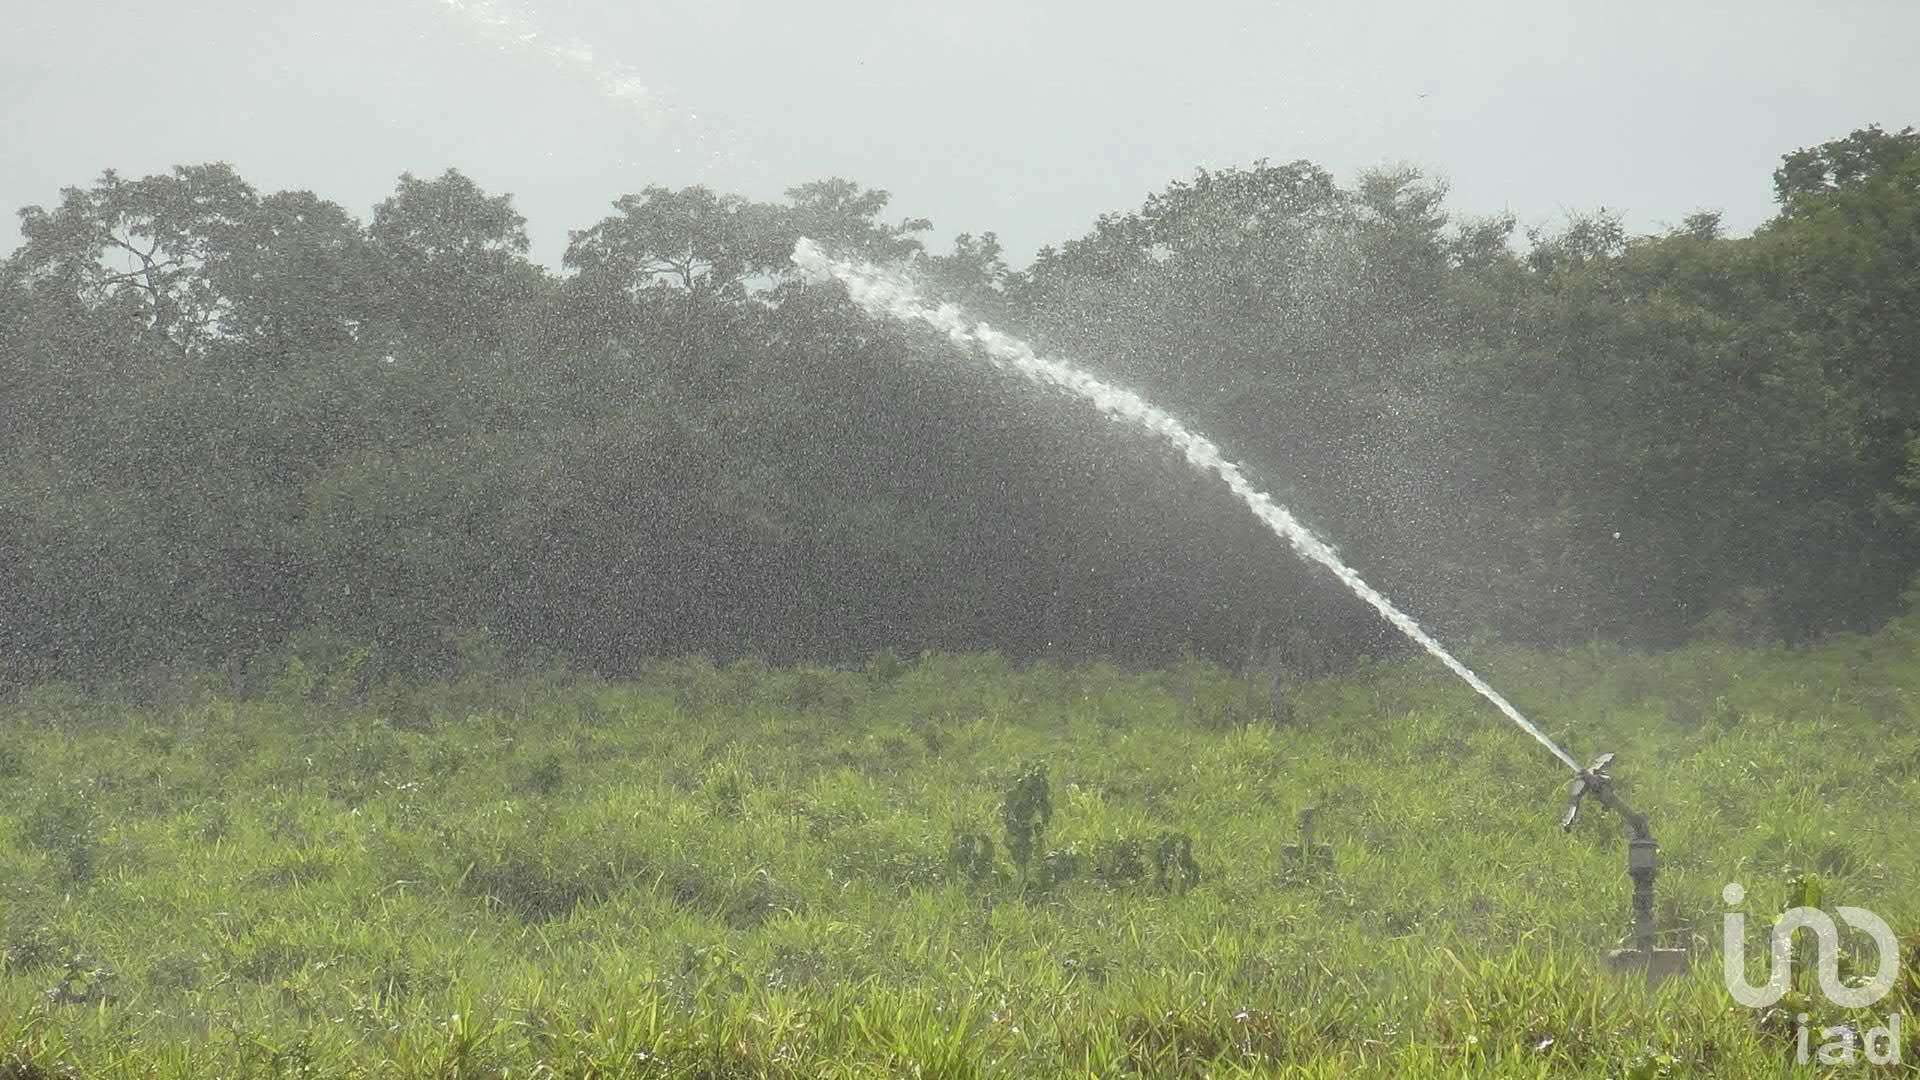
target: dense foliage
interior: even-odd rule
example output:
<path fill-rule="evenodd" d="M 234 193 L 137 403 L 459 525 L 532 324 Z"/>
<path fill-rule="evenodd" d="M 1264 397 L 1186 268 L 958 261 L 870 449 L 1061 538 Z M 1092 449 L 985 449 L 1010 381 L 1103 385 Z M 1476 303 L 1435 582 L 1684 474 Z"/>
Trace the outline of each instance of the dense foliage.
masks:
<path fill-rule="evenodd" d="M 1630 237 L 1604 214 L 1513 244 L 1511 221 L 1453 221 L 1437 187 L 1408 172 L 1367 175 L 1348 188 L 1306 162 L 1199 173 L 1013 272 L 989 234 L 930 254 L 923 221 L 887 222 L 885 194 L 839 180 L 807 184 L 771 205 L 697 189 L 646 188 L 573 237 L 559 274 L 530 262 L 522 217 L 459 173 L 403 180 L 366 223 L 310 192 L 259 192 L 222 164 L 133 179 L 112 174 L 21 214 L 24 242 L 0 270 L 0 678 L 94 676 L 238 656 L 313 628 L 374 646 L 382 664 L 437 664 L 459 631 L 485 631 L 514 652 L 550 648 L 605 670 L 632 670 L 644 657 L 692 653 L 837 658 L 895 649 L 996 647 L 1016 656 L 1237 657 L 1256 650 L 1303 669 L 1382 644 L 1384 629 L 1161 449 L 1064 402 L 982 373 L 939 343 L 863 319 L 836 289 L 797 282 L 785 257 L 800 234 L 886 259 L 906 259 L 971 309 L 1142 390 L 1208 432 L 1410 609 L 1452 633 L 1489 630 L 1511 641 L 1673 643 L 1701 626 L 1744 640 L 1790 640 L 1883 622 L 1920 565 L 1920 133 L 1871 128 L 1786 157 L 1776 176 L 1779 214 L 1750 237 L 1730 237 L 1704 212 L 1662 235 Z"/>
<path fill-rule="evenodd" d="M 1873 637 L 1839 636 L 1808 649 L 1700 644 L 1653 655 L 1597 645 L 1550 654 L 1490 649 L 1487 671 L 1580 751 L 1619 750 L 1622 794 L 1651 817 L 1664 860 L 1656 904 L 1663 944 L 1693 950 L 1693 972 L 1652 992 L 1602 973 L 1599 956 L 1627 931 L 1622 823 L 1592 806 L 1570 836 L 1556 828 L 1565 779 L 1540 750 L 1434 665 L 1406 659 L 1275 688 L 1197 661 L 1132 674 L 1109 665 L 1019 667 L 993 655 L 934 655 L 852 671 L 669 660 L 617 682 L 553 671 L 507 678 L 478 650 L 451 679 L 352 690 L 362 656 L 283 657 L 264 692 L 236 699 L 219 679 L 172 683 L 168 697 L 136 702 L 47 684 L 0 704 L 0 1077 L 682 1077 L 1421 1076 L 1741 1077 L 1857 1074 L 1791 1067 L 1798 1013 L 1863 1032 L 1904 1011 L 1908 1058 L 1920 992 L 1920 836 L 1910 827 L 1920 779 L 1912 687 L 1920 683 L 1920 619 L 1905 617 Z M 1765 980 L 1769 917 L 1809 889 L 1877 912 L 1910 940 L 1897 995 L 1852 1014 L 1820 998 L 1810 962 L 1792 997 L 1759 1011 L 1729 1001 L 1718 954 L 1726 882 L 1745 885 L 1750 981 Z M 1327 859 L 1289 859 L 1297 811 L 1313 805 Z M 1878 965 L 1869 943 L 1843 961 L 1852 972 Z"/>

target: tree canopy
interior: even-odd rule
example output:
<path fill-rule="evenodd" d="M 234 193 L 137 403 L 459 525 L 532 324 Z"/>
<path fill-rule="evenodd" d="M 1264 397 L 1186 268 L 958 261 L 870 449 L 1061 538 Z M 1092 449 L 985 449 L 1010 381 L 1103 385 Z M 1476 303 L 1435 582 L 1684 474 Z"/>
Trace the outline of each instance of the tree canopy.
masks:
<path fill-rule="evenodd" d="M 1162 449 L 1079 408 L 990 375 L 913 330 L 868 321 L 837 288 L 798 281 L 786 257 L 800 235 L 917 270 L 935 291 L 1145 394 L 1210 434 L 1387 592 L 1442 630 L 1549 644 L 1603 638 L 1658 646 L 1704 632 L 1785 641 L 1873 625 L 1899 610 L 1920 560 L 1920 135 L 1871 127 L 1782 158 L 1777 216 L 1750 236 L 1728 237 L 1712 212 L 1638 237 L 1601 212 L 1519 239 L 1510 220 L 1457 219 L 1439 186 L 1408 170 L 1366 173 L 1348 187 L 1307 161 L 1199 171 L 1011 270 L 991 233 L 928 250 L 926 220 L 889 220 L 887 193 L 828 178 L 764 203 L 701 188 L 643 187 L 573 236 L 558 273 L 529 261 L 525 222 L 511 202 L 459 173 L 403 178 L 366 221 L 308 191 L 261 192 L 218 162 L 132 179 L 111 172 L 20 214 L 24 241 L 0 270 L 0 678 L 93 676 L 233 658 L 316 630 L 374 644 L 396 664 L 433 664 L 463 632 L 616 670 L 667 653 L 844 659 L 882 648 L 997 648 L 1018 657 L 1268 653 L 1302 668 L 1394 645 L 1380 623 Z"/>

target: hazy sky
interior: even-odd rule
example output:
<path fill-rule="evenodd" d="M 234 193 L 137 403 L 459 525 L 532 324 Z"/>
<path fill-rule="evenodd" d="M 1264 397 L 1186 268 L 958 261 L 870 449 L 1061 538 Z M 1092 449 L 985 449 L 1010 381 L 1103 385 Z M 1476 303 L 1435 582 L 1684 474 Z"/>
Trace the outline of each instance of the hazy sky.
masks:
<path fill-rule="evenodd" d="M 960 231 L 998 230 L 1016 263 L 1200 167 L 1309 158 L 1348 180 L 1361 168 L 1403 162 L 1450 181 L 1456 213 L 1515 212 L 1523 224 L 1557 224 L 1571 211 L 1609 206 L 1642 231 L 1715 207 L 1741 232 L 1771 212 L 1770 174 L 1780 154 L 1876 122 L 1892 128 L 1920 122 L 1920 0 L 1554 3 L 1549 0 L 1121 3 L 1114 0 L 943 3 L 867 0 L 517 0 L 338 0 L 316 3 L 7 0 L 0 52 L 0 205 L 44 204 L 109 167 L 137 175 L 184 163 L 227 159 L 260 189 L 309 188 L 364 216 L 404 170 L 426 175 L 457 166 L 489 190 L 513 192 L 543 260 L 556 264 L 568 230 L 597 222 L 617 195 L 649 185 L 698 183 L 767 199 L 802 181 L 838 174 L 894 193 L 897 214 L 932 217 L 942 239 Z M 10 216 L 0 227 L 0 249 L 19 237 Z"/>

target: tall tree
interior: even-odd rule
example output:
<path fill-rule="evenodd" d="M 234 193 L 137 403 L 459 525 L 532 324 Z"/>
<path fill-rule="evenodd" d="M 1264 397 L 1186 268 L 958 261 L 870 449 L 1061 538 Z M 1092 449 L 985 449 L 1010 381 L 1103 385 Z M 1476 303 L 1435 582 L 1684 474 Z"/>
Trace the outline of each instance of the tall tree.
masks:
<path fill-rule="evenodd" d="M 93 308 L 109 310 L 178 345 L 201 346 L 213 337 L 226 307 L 215 283 L 222 261 L 240 247 L 258 203 L 257 192 L 224 163 L 177 167 L 170 172 L 128 181 L 110 169 L 90 189 L 66 188 L 53 211 L 32 205 L 21 211 L 22 248 L 15 256 L 31 279 L 56 281 Z"/>
<path fill-rule="evenodd" d="M 386 324 L 431 340 L 498 343 L 514 323 L 529 294 L 537 289 L 541 274 L 525 256 L 530 247 L 523 217 L 513 208 L 511 195 L 489 195 L 458 170 L 449 169 L 437 178 L 425 181 L 409 173 L 402 176 L 393 194 L 377 205 L 367 231 L 380 277 L 377 311 Z"/>
<path fill-rule="evenodd" d="M 340 206 L 304 191 L 282 191 L 261 198 L 234 237 L 233 249 L 218 265 L 211 282 L 227 306 L 220 325 L 239 349 L 257 358 L 286 357 L 299 352 L 323 354 L 353 345 L 374 313 L 370 251 L 361 224 Z"/>

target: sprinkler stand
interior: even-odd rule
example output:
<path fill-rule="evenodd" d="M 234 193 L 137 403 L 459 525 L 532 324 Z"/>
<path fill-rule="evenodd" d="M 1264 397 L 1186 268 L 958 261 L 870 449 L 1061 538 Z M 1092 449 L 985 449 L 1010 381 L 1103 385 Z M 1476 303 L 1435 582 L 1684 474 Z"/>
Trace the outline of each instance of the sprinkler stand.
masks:
<path fill-rule="evenodd" d="M 1562 819 L 1562 829 L 1570 832 L 1583 798 L 1591 796 L 1623 817 L 1629 829 L 1628 872 L 1633 883 L 1631 947 L 1610 951 L 1605 958 L 1609 968 L 1617 972 L 1644 970 L 1649 985 L 1688 969 L 1688 956 L 1684 949 L 1664 949 L 1657 947 L 1654 917 L 1654 887 L 1658 866 L 1658 846 L 1652 835 L 1647 818 L 1623 801 L 1614 789 L 1612 778 L 1605 771 L 1615 756 L 1607 752 L 1574 779 L 1567 810 Z"/>

